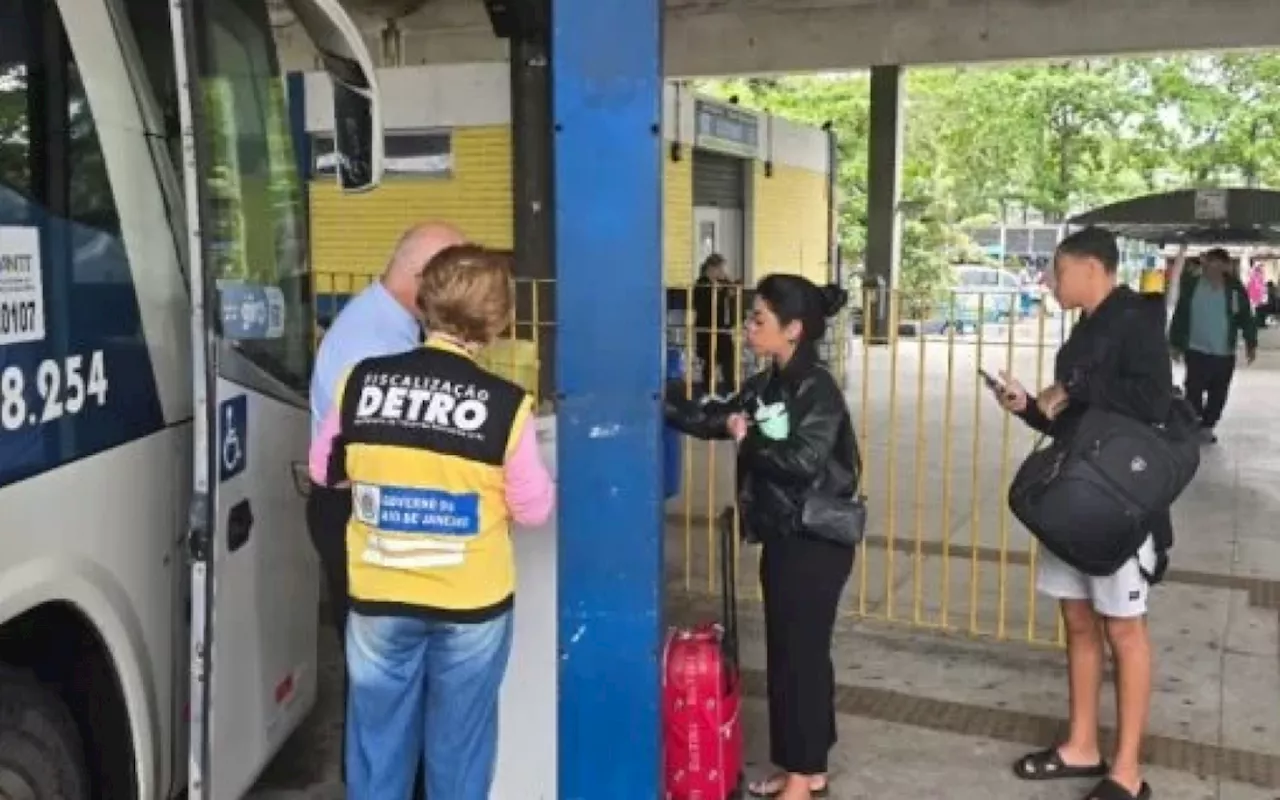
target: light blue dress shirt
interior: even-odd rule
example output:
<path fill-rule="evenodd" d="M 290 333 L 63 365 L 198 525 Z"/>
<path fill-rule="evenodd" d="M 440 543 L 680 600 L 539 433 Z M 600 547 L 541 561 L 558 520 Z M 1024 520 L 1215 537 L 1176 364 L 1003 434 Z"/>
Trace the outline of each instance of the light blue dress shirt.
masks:
<path fill-rule="evenodd" d="M 366 358 L 401 353 L 417 347 L 421 342 L 422 332 L 418 320 L 396 301 L 379 281 L 375 282 L 347 303 L 323 337 L 317 355 L 310 386 L 311 432 L 313 440 L 318 433 L 321 424 L 334 402 L 337 385 L 347 371 Z"/>

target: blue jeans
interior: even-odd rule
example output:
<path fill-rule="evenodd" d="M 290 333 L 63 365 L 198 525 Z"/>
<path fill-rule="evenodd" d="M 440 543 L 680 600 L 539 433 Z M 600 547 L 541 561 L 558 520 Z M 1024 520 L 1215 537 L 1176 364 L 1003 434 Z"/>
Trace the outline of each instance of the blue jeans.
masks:
<path fill-rule="evenodd" d="M 346 758 L 348 800 L 408 800 L 421 754 L 425 767 L 427 796 L 433 800 L 488 800 L 496 765 L 499 691 L 510 653 L 512 637 L 512 612 L 484 622 L 459 624 L 396 616 L 363 616 L 353 611 L 348 620 L 346 643 L 349 680 Z"/>

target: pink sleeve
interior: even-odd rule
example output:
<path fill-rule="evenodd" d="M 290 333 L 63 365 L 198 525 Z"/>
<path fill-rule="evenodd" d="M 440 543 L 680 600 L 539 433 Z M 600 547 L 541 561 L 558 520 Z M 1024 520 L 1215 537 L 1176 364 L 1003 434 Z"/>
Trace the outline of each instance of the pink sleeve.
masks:
<path fill-rule="evenodd" d="M 324 419 L 317 435 L 311 443 L 309 451 L 309 473 L 313 482 L 322 486 L 329 486 L 328 469 L 334 441 L 339 431 L 339 422 L 340 418 L 336 404 Z"/>
<path fill-rule="evenodd" d="M 538 448 L 534 423 L 529 419 L 524 424 L 516 446 L 508 456 L 504 465 L 506 503 L 513 518 L 517 523 L 527 526 L 537 526 L 546 522 L 554 506 L 556 487 L 542 461 Z"/>

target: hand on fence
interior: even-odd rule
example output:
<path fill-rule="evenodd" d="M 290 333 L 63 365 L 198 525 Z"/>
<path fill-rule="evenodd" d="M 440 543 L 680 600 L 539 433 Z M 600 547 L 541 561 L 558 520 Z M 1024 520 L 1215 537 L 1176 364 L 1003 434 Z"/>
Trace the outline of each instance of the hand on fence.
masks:
<path fill-rule="evenodd" d="M 731 436 L 735 442 L 740 442 L 745 438 L 748 428 L 748 422 L 747 417 L 742 413 L 732 415 L 727 419 L 726 426 Z"/>

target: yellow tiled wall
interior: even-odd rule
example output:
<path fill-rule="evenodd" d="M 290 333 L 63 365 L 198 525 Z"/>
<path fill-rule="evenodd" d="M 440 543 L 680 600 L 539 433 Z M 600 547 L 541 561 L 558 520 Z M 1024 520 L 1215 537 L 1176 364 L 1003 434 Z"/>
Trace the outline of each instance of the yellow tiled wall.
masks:
<path fill-rule="evenodd" d="M 317 291 L 345 293 L 343 285 L 351 280 L 337 277 L 354 273 L 372 275 L 381 273 L 399 236 L 413 224 L 429 220 L 443 220 L 457 225 L 470 238 L 489 246 L 510 248 L 513 244 L 513 226 L 511 172 L 511 136 L 509 126 L 458 128 L 453 131 L 453 175 L 448 178 L 388 177 L 378 189 L 366 194 L 343 195 L 330 175 L 313 181 L 310 188 L 312 258 Z"/>
<path fill-rule="evenodd" d="M 824 173 L 775 164 L 772 177 L 766 177 L 763 163 L 756 162 L 752 181 L 754 205 L 752 217 L 754 275 L 759 279 L 772 272 L 788 272 L 801 274 L 820 285 L 828 283 L 828 234 L 827 177 Z"/>
<path fill-rule="evenodd" d="M 427 220 L 443 220 L 459 226 L 468 237 L 497 248 L 513 246 L 510 128 L 504 125 L 453 130 L 453 173 L 451 178 L 390 177 L 374 192 L 344 196 L 329 175 L 313 181 L 310 188 L 312 255 L 317 294 L 352 294 L 365 284 L 351 276 L 373 276 L 381 272 L 398 238 L 410 225 Z M 770 271 L 796 271 L 819 283 L 827 282 L 827 186 L 824 174 L 787 166 L 775 166 L 773 177 L 766 178 L 761 162 L 754 169 L 754 211 L 748 234 L 753 236 L 755 274 L 758 278 Z M 688 154 L 680 162 L 664 158 L 663 269 L 667 285 L 686 285 L 693 280 L 692 161 Z"/>
<path fill-rule="evenodd" d="M 664 230 L 663 247 L 664 281 L 669 287 L 686 285 L 693 282 L 693 239 L 692 164 L 691 153 L 686 149 L 683 160 L 673 161 L 668 157 L 664 158 L 663 192 L 664 198 L 663 221 Z"/>

